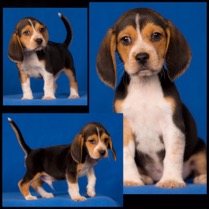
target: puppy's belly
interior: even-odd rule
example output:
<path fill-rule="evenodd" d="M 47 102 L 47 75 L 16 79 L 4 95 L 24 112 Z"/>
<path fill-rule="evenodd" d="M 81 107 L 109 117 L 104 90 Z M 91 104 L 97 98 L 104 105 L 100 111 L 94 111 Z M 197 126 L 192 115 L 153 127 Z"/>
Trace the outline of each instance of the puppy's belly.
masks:
<path fill-rule="evenodd" d="M 170 104 L 165 101 L 160 84 L 157 78 L 151 82 L 146 85 L 141 85 L 140 81 L 136 80 L 132 81 L 129 86 L 129 93 L 125 99 L 122 105 L 122 111 L 124 116 L 127 120 L 135 139 L 136 149 L 139 153 L 138 159 L 141 166 L 145 171 L 145 174 L 149 175 L 154 181 L 158 181 L 161 177 L 163 172 L 163 162 L 164 141 L 167 139 L 163 137 L 171 132 L 167 131 L 172 129 L 173 125 L 174 126 L 172 118 L 172 108 Z"/>
<path fill-rule="evenodd" d="M 136 158 L 138 155 L 139 166 L 144 170 L 145 174 L 151 177 L 154 181 L 158 181 L 162 177 L 163 171 L 163 161 L 165 152 L 164 151 L 165 149 L 163 139 L 163 131 L 162 127 L 163 127 L 165 122 L 162 115 L 158 111 L 158 113 L 151 111 L 150 113 L 144 114 L 140 111 L 136 111 L 136 112 L 132 114 L 130 110 L 129 113 L 125 115 L 131 127 L 133 133 L 135 137 L 136 153 Z"/>
<path fill-rule="evenodd" d="M 146 137 L 144 138 L 139 138 L 141 137 L 136 138 L 136 152 L 135 159 L 136 163 L 141 170 L 142 168 L 142 170 L 144 174 L 149 176 L 155 181 L 159 181 L 162 176 L 163 172 L 163 161 L 165 153 L 164 146 L 160 140 L 160 139 L 155 137 L 151 138 L 150 139 L 148 135 L 143 137 Z"/>
<path fill-rule="evenodd" d="M 42 78 L 45 71 L 45 69 L 44 64 L 39 61 L 37 56 L 36 53 L 34 53 L 30 55 L 24 57 L 23 63 L 21 65 L 21 69 L 30 77 L 38 78 Z"/>

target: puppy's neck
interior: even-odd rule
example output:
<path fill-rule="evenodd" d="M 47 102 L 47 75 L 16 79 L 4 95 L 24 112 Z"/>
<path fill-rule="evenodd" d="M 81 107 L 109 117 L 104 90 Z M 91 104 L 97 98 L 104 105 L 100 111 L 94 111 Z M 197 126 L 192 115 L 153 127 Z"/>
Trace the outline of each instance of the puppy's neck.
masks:
<path fill-rule="evenodd" d="M 34 50 L 29 50 L 25 49 L 23 50 L 24 54 L 24 56 L 30 56 L 35 53 L 38 54 L 43 53 L 44 49 L 43 47 L 40 47 Z"/>
<path fill-rule="evenodd" d="M 141 87 L 153 85 L 154 83 L 159 82 L 159 76 L 158 74 L 154 74 L 156 75 L 144 76 L 143 77 L 138 75 L 130 76 L 130 85 L 137 85 L 137 84 L 141 86 Z"/>
<path fill-rule="evenodd" d="M 24 50 L 24 57 L 28 57 L 34 54 L 35 53 L 37 53 L 33 50 L 34 51 L 30 51 Z"/>

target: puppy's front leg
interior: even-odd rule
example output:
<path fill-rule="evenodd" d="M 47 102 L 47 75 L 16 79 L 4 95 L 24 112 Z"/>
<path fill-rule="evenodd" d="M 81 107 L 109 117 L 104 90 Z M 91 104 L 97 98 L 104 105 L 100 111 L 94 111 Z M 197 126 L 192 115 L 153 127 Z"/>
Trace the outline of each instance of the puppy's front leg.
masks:
<path fill-rule="evenodd" d="M 77 180 L 75 181 L 74 181 L 67 179 L 68 187 L 68 192 L 72 200 L 77 201 L 83 201 L 87 199 L 85 197 L 80 195 L 79 190 L 79 188 Z"/>
<path fill-rule="evenodd" d="M 143 181 L 140 179 L 142 179 L 138 171 L 138 169 L 135 162 L 135 144 L 131 129 L 129 125 L 129 123 L 125 117 L 124 120 L 124 125 L 123 123 L 124 131 L 123 135 L 124 139 L 123 158 L 123 163 L 124 185 L 127 186 L 137 186 L 144 185 Z"/>
<path fill-rule="evenodd" d="M 52 73 L 49 73 L 46 71 L 43 77 L 44 81 L 44 97 L 41 99 L 47 100 L 56 99 L 55 94 L 54 96 L 55 92 L 55 81 L 54 77 Z"/>
<path fill-rule="evenodd" d="M 95 190 L 96 179 L 95 175 L 94 170 L 93 168 L 90 168 L 87 173 L 88 184 L 87 187 L 87 192 L 88 196 L 93 197 L 96 195 Z"/>
<path fill-rule="evenodd" d="M 177 130 L 173 130 L 173 134 L 171 134 L 172 132 L 165 134 L 165 139 L 167 140 L 164 140 L 165 145 L 166 153 L 164 160 L 164 168 L 163 175 L 159 182 L 155 185 L 159 187 L 174 188 L 179 187 L 183 187 L 187 184 L 183 181 L 183 158 L 185 146 L 185 139 L 184 135 L 180 130 L 176 129 Z"/>
<path fill-rule="evenodd" d="M 25 100 L 29 99 L 33 99 L 32 90 L 31 92 L 30 83 L 30 79 L 26 73 L 22 70 L 21 71 L 20 66 L 17 65 L 17 66 L 19 69 L 19 78 L 21 82 L 21 84 L 23 95 L 22 99 Z"/>

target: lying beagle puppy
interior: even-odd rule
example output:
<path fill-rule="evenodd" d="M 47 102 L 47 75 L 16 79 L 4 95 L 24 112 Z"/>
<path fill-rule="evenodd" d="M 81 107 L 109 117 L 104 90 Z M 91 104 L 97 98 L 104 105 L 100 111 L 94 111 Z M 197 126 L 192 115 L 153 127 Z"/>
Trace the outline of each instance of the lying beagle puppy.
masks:
<path fill-rule="evenodd" d="M 84 126 L 74 139 L 71 145 L 67 145 L 55 146 L 46 148 L 32 149 L 26 144 L 20 131 L 15 122 L 8 118 L 9 122 L 17 137 L 19 143 L 25 153 L 25 164 L 27 170 L 24 177 L 18 182 L 19 189 L 26 200 L 36 200 L 37 196 L 32 196 L 29 190 L 30 185 L 42 198 L 50 198 L 54 197 L 52 193 L 48 193 L 41 187 L 44 182 L 48 184 L 52 187 L 52 181 L 62 180 L 66 179 L 68 184 L 68 192 L 71 198 L 75 201 L 83 201 L 87 199 L 79 194 L 78 177 L 86 175 L 88 180 L 87 191 L 87 196 L 93 197 L 96 195 L 95 190 L 96 179 L 93 167 L 99 160 L 108 156 L 108 149 L 111 150 L 115 161 L 116 159 L 116 155 L 112 144 L 112 140 L 106 129 L 100 124 L 96 122 L 91 122 Z"/>
<path fill-rule="evenodd" d="M 57 86 L 55 82 L 61 73 L 64 71 L 70 81 L 70 94 L 69 98 L 79 98 L 78 87 L 76 79 L 76 74 L 72 55 L 68 50 L 72 37 L 72 31 L 69 23 L 66 17 L 59 13 L 58 14 L 66 28 L 67 32 L 67 36 L 64 42 L 60 44 L 48 41 L 48 32 L 46 26 L 42 23 L 36 19 L 31 17 L 27 17 L 20 20 L 17 24 L 14 32 L 10 41 L 9 46 L 8 54 L 10 59 L 15 62 L 19 71 L 19 76 L 23 93 L 22 99 L 32 99 L 33 97 L 32 92 L 30 86 L 30 77 L 38 78 L 42 78 L 44 81 L 44 94 L 43 99 L 55 99 L 55 91 Z"/>
<path fill-rule="evenodd" d="M 174 83 L 175 79 L 185 72 L 189 65 L 191 58 L 191 53 L 187 42 L 179 30 L 169 21 L 153 10 L 145 8 L 141 8 L 131 10 L 122 15 L 113 26 L 108 31 L 101 44 L 97 58 L 97 69 L 100 79 L 114 89 L 116 82 L 116 67 L 115 52 L 116 50 L 124 66 L 125 72 L 116 90 L 114 102 L 114 110 L 118 113 L 123 113 L 124 121 L 124 185 L 129 186 L 135 186 L 153 183 L 157 182 L 155 186 L 168 188 L 185 187 L 184 179 L 192 175 L 194 176 L 194 183 L 201 184 L 205 184 L 207 180 L 206 167 L 206 148 L 204 143 L 198 136 L 195 122 L 190 112 L 182 102 Z"/>

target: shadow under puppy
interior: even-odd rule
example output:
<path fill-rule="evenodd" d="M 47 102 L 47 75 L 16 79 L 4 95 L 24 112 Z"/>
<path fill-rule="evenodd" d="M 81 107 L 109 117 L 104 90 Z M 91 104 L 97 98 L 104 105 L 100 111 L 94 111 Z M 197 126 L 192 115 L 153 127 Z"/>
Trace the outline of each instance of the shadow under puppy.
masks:
<path fill-rule="evenodd" d="M 87 123 L 76 136 L 70 145 L 55 146 L 46 148 L 32 149 L 26 144 L 20 131 L 16 124 L 9 117 L 8 119 L 17 137 L 19 143 L 25 153 L 25 164 L 27 170 L 24 177 L 18 182 L 19 189 L 26 200 L 36 200 L 37 196 L 32 196 L 29 190 L 30 185 L 42 198 L 50 198 L 54 197 L 53 194 L 45 191 L 42 186 L 44 182 L 48 184 L 52 187 L 52 181 L 62 180 L 66 179 L 68 186 L 68 192 L 71 198 L 75 201 L 83 201 L 87 199 L 79 194 L 78 177 L 86 175 L 88 180 L 87 191 L 87 196 L 93 197 L 96 195 L 95 190 L 96 179 L 93 167 L 99 160 L 108 156 L 108 149 L 111 150 L 115 161 L 116 159 L 116 154 L 114 150 L 111 137 L 105 128 L 100 124 L 96 122 Z"/>
<path fill-rule="evenodd" d="M 65 72 L 70 82 L 70 94 L 69 98 L 79 98 L 78 87 L 76 79 L 76 74 L 72 55 L 71 54 L 68 49 L 69 44 L 70 45 L 72 37 L 72 31 L 69 22 L 66 17 L 59 13 L 58 14 L 65 26 L 67 31 L 67 35 L 65 41 L 62 43 L 57 43 L 48 41 L 48 31 L 46 26 L 42 23 L 36 19 L 31 17 L 27 17 L 22 19 L 17 23 L 16 27 L 9 44 L 9 49 L 8 54 L 10 59 L 15 62 L 19 71 L 19 76 L 23 93 L 22 99 L 32 99 L 33 95 L 30 86 L 30 77 L 38 78 L 42 78 L 44 81 L 44 94 L 43 99 L 55 99 L 55 91 L 57 87 L 55 82 L 61 73 L 61 72 Z"/>
<path fill-rule="evenodd" d="M 114 89 L 116 82 L 116 68 L 115 51 L 117 52 L 124 65 L 125 72 L 116 90 L 114 102 L 114 108 L 117 113 L 123 113 L 124 119 L 124 147 L 123 151 L 124 161 L 123 169 L 124 179 L 124 185 L 129 186 L 136 186 L 153 183 L 157 182 L 155 186 L 168 188 L 183 187 L 187 184 L 182 180 L 192 175 L 194 176 L 194 183 L 203 184 L 207 182 L 206 156 L 206 147 L 202 139 L 198 137 L 195 121 L 187 108 L 182 102 L 178 92 L 174 83 L 175 79 L 185 72 L 189 65 L 191 58 L 191 54 L 189 46 L 182 34 L 172 23 L 153 10 L 145 8 L 139 8 L 128 11 L 122 15 L 112 27 L 108 31 L 101 44 L 97 58 L 97 70 L 101 80 Z"/>

